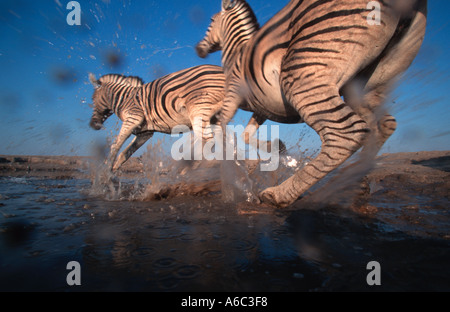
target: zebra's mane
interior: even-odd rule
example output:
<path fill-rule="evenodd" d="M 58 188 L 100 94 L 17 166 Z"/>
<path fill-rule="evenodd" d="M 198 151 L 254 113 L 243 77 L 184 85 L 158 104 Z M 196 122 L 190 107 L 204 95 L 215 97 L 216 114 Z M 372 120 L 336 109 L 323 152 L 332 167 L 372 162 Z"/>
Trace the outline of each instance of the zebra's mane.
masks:
<path fill-rule="evenodd" d="M 241 3 L 245 9 L 244 10 L 248 13 L 247 18 L 250 18 L 252 24 L 255 26 L 256 30 L 260 30 L 260 26 L 256 16 L 251 6 L 244 0 L 236 0 L 236 1 Z"/>
<path fill-rule="evenodd" d="M 103 76 L 99 79 L 100 83 L 113 83 L 125 85 L 135 87 L 140 87 L 144 85 L 144 81 L 139 77 L 135 76 L 126 76 L 118 74 L 109 74 Z"/>

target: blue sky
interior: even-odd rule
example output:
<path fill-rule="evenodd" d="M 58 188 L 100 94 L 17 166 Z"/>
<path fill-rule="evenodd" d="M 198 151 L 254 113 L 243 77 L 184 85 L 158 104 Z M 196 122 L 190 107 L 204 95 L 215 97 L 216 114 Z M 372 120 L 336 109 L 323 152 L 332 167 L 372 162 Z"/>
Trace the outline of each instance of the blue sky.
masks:
<path fill-rule="evenodd" d="M 118 119 L 112 116 L 106 123 L 106 130 L 97 132 L 87 127 L 92 111 L 89 106 L 93 90 L 88 81 L 88 73 L 92 72 L 99 76 L 109 73 L 117 73 L 140 76 L 147 82 L 166 74 L 200 64 L 220 64 L 220 54 L 216 53 L 205 60 L 196 57 L 194 46 L 204 35 L 212 15 L 220 10 L 220 0 L 179 1 L 115 0 L 79 1 L 82 12 L 82 26 L 69 26 L 66 22 L 68 0 L 46 0 L 40 1 L 24 0 L 4 1 L 0 3 L 0 64 L 2 73 L 0 77 L 0 134 L 0 154 L 65 155 L 90 155 L 94 146 L 105 143 L 107 139 L 116 133 L 119 126 Z M 450 150 L 450 131 L 449 127 L 450 111 L 448 92 L 449 88 L 449 63 L 447 54 L 450 49 L 450 27 L 448 17 L 450 2 L 446 0 L 431 0 L 429 4 L 429 23 L 425 42 L 419 55 L 390 99 L 391 111 L 398 121 L 398 130 L 385 146 L 383 152 L 417 151 L 424 150 Z M 280 137 L 292 147 L 298 144 L 303 149 L 317 150 L 320 146 L 317 136 L 305 125 L 280 125 Z M 262 25 L 286 4 L 289 0 L 248 0 Z M 236 123 L 246 123 L 251 114 L 240 112 L 235 118 Z"/>

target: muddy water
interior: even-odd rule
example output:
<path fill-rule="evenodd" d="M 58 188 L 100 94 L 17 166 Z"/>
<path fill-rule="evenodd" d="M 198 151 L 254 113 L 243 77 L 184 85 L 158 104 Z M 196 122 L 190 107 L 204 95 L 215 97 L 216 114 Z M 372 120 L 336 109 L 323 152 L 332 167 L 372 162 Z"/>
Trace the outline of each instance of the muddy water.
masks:
<path fill-rule="evenodd" d="M 100 174 L 88 179 L 46 179 L 30 177 L 0 177 L 0 291 L 39 291 L 287 291 L 450 290 L 450 243 L 445 234 L 448 229 L 448 213 L 442 207 L 438 210 L 417 208 L 412 210 L 426 219 L 427 215 L 440 214 L 432 236 L 410 231 L 392 217 L 387 217 L 383 205 L 390 208 L 390 216 L 410 211 L 399 204 L 388 204 L 389 197 L 375 199 L 379 212 L 375 216 L 329 206 L 318 209 L 295 209 L 279 211 L 251 202 L 253 189 L 268 181 L 269 177 L 259 181 L 248 172 L 229 164 L 226 170 L 235 170 L 236 184 L 229 180 L 228 198 L 224 198 L 220 188 L 212 187 L 206 194 L 185 192 L 178 196 L 166 191 L 164 199 L 155 199 L 165 184 L 173 178 L 172 173 L 158 173 L 157 177 L 148 174 L 165 167 L 158 162 L 137 180 L 123 177 L 106 186 L 98 181 Z M 382 286 L 368 286 L 366 264 L 371 261 L 379 261 L 382 269 Z M 81 286 L 68 287 L 66 264 L 71 261 L 78 261 L 81 266 Z M 196 183 L 205 186 L 212 183 L 205 180 Z"/>

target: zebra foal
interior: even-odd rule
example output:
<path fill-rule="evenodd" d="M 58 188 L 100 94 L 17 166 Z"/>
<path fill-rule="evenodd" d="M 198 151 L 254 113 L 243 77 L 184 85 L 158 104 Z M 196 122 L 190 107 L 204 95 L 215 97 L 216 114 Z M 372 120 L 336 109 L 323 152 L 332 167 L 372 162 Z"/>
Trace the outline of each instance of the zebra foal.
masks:
<path fill-rule="evenodd" d="M 146 84 L 138 77 L 111 74 L 103 76 L 97 80 L 94 75 L 90 74 L 90 80 L 94 87 L 93 102 L 93 112 L 90 125 L 94 130 L 100 130 L 107 118 L 115 113 L 123 123 L 118 135 L 111 147 L 110 153 L 107 159 L 107 164 L 112 171 L 119 169 L 121 165 L 127 161 L 129 157 L 157 132 L 170 134 L 173 128 L 179 125 L 185 125 L 192 129 L 197 137 L 210 138 L 210 134 L 203 130 L 210 125 L 211 119 L 221 110 L 224 93 L 225 78 L 221 67 L 210 65 L 201 65 L 170 74 Z M 117 156 L 124 143 L 134 133 L 135 139 Z"/>
<path fill-rule="evenodd" d="M 247 107 L 261 118 L 286 123 L 304 122 L 317 132 L 322 142 L 322 150 L 316 158 L 280 185 L 264 190 L 260 195 L 262 200 L 280 207 L 286 207 L 294 202 L 312 186 L 343 163 L 365 143 L 374 155 L 396 129 L 396 119 L 381 109 L 386 97 L 397 77 L 407 69 L 417 55 L 425 34 L 427 14 L 427 0 L 378 0 L 381 17 L 379 26 L 368 22 L 373 12 L 368 0 L 292 0 L 260 29 L 254 13 L 245 0 L 222 0 L 222 10 L 214 16 L 204 39 L 195 47 L 199 56 L 204 58 L 210 53 L 221 50 L 223 67 L 226 78 L 225 97 L 220 122 L 227 125 L 239 107 Z"/>

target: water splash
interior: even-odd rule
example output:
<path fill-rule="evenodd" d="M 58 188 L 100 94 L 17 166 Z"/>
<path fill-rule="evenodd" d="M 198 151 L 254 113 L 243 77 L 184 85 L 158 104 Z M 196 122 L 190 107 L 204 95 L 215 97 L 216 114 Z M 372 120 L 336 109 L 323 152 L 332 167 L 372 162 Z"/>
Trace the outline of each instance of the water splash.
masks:
<path fill-rule="evenodd" d="M 308 151 L 290 151 L 280 156 L 280 164 L 277 170 L 272 172 L 261 171 L 261 164 L 265 160 L 239 160 L 237 156 L 243 153 L 237 150 L 240 146 L 235 146 L 234 153 L 234 159 L 221 161 L 213 160 L 190 161 L 186 160 L 177 161 L 173 159 L 168 148 L 170 144 L 166 138 L 162 138 L 147 147 L 147 151 L 139 157 L 131 159 L 116 173 L 111 173 L 104 163 L 105 153 L 96 153 L 95 157 L 90 166 L 90 177 L 92 185 L 88 191 L 89 195 L 111 201 L 125 200 L 132 201 L 150 201 L 189 195 L 194 196 L 221 195 L 221 200 L 226 203 L 237 203 L 242 202 L 259 203 L 258 193 L 265 188 L 279 184 L 305 165 L 309 160 Z"/>
<path fill-rule="evenodd" d="M 105 163 L 99 163 L 96 161 L 91 162 L 91 170 L 90 168 L 91 177 L 90 177 L 92 184 L 88 191 L 89 196 L 97 197 L 101 197 L 107 200 L 113 201 L 121 199 L 121 183 L 119 179 L 113 174 Z"/>

